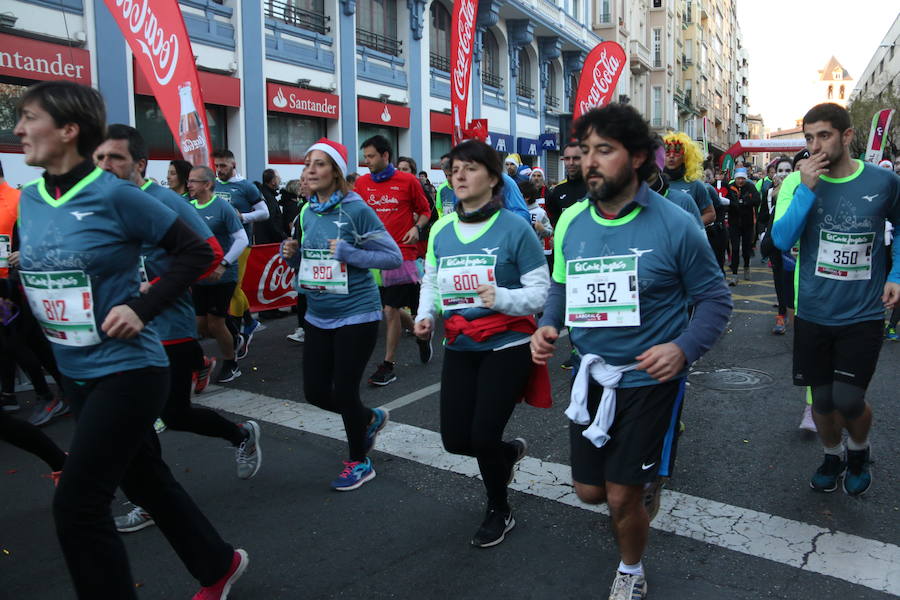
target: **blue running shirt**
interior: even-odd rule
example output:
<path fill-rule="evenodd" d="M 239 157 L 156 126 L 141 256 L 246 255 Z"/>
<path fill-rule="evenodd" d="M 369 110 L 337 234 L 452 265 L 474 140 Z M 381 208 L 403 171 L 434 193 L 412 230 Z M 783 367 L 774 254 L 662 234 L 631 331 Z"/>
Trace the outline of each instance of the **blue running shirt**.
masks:
<path fill-rule="evenodd" d="M 242 228 L 241 222 L 234 209 L 229 203 L 220 198 L 215 194 L 207 203 L 201 204 L 196 199 L 191 202 L 217 239 L 226 255 L 233 242 L 232 235 Z M 217 282 L 206 279 L 199 280 L 195 285 L 214 285 L 220 283 L 236 282 L 238 278 L 238 265 L 234 263 L 227 267 L 221 278 Z"/>
<path fill-rule="evenodd" d="M 214 193 L 220 198 L 229 203 L 242 214 L 252 212 L 253 206 L 263 200 L 261 193 L 255 184 L 245 179 L 224 182 L 216 178 Z M 252 241 L 252 223 L 241 224 L 247 233 L 248 240 Z M 227 247 L 223 246 L 223 250 Z"/>

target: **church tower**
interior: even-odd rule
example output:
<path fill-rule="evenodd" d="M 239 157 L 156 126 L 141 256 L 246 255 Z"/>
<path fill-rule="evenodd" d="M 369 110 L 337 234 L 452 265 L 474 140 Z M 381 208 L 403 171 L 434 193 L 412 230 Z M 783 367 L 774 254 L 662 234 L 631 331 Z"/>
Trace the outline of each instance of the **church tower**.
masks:
<path fill-rule="evenodd" d="M 823 70 L 818 71 L 819 76 L 817 80 L 818 91 L 817 102 L 834 102 L 846 108 L 849 97 L 854 85 L 852 78 L 846 69 L 832 56 Z"/>

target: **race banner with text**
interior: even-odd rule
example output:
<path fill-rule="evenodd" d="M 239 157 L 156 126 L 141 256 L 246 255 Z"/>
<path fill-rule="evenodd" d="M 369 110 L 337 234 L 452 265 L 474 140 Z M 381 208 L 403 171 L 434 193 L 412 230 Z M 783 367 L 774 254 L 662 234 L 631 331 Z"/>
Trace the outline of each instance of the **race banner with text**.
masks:
<path fill-rule="evenodd" d="M 451 27 L 451 105 L 452 127 L 452 145 L 456 145 L 464 139 L 464 130 L 468 128 L 467 115 L 470 82 L 472 67 L 472 58 L 475 35 L 475 27 L 478 10 L 478 0 L 462 0 L 453 3 L 453 11 Z"/>
<path fill-rule="evenodd" d="M 589 53 L 584 63 L 577 90 L 572 121 L 576 120 L 584 113 L 594 108 L 605 106 L 612 98 L 620 75 L 626 63 L 625 51 L 617 42 L 607 41 L 599 44 Z"/>
<path fill-rule="evenodd" d="M 865 158 L 866 162 L 878 163 L 882 160 L 885 142 L 891 126 L 891 121 L 895 111 L 894 109 L 884 109 L 873 115 L 872 125 L 870 131 Z"/>
<path fill-rule="evenodd" d="M 294 306 L 296 302 L 297 293 L 294 285 L 295 271 L 284 262 L 279 253 L 280 244 L 264 244 L 253 246 L 248 257 L 246 268 L 242 284 L 242 288 L 250 304 L 250 310 L 254 312 Z"/>
<path fill-rule="evenodd" d="M 152 90 L 173 135 L 178 142 L 184 159 L 194 165 L 211 165 L 209 130 L 191 45 L 177 0 L 105 0 L 106 5 L 119 26 Z"/>

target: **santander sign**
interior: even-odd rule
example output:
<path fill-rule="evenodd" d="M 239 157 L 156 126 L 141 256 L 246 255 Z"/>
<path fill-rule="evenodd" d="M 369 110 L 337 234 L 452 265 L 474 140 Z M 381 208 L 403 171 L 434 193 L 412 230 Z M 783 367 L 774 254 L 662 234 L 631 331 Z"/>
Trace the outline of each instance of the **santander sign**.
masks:
<path fill-rule="evenodd" d="M 464 0 L 454 3 L 451 28 L 451 79 L 452 83 L 451 104 L 453 145 L 459 143 L 467 123 L 468 96 L 471 73 L 471 66 L 476 19 L 478 8 L 478 0 Z"/>
<path fill-rule="evenodd" d="M 617 42 L 607 41 L 600 44 L 591 51 L 586 59 L 577 90 L 573 120 L 578 118 L 584 113 L 594 108 L 603 106 L 609 102 L 615 90 L 616 85 L 625 63 L 625 51 Z"/>
<path fill-rule="evenodd" d="M 126 22 L 136 41 L 140 46 L 143 53 L 149 59 L 155 79 L 159 85 L 167 85 L 171 80 L 177 67 L 179 55 L 179 40 L 175 32 L 167 35 L 159 20 L 148 5 L 149 0 L 116 0 L 116 7 L 121 10 L 122 17 Z"/>

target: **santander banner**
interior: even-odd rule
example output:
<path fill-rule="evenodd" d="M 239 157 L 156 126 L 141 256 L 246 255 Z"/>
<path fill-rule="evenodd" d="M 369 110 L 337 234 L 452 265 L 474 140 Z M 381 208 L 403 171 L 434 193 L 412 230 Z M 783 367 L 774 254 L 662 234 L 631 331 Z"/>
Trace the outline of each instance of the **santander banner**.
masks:
<path fill-rule="evenodd" d="M 603 106 L 610 102 L 620 75 L 626 63 L 625 51 L 617 42 L 607 41 L 599 44 L 590 52 L 584 64 L 577 91 L 572 121 L 577 119 L 584 113 L 594 108 Z"/>
<path fill-rule="evenodd" d="M 297 292 L 294 286 L 295 271 L 288 266 L 280 256 L 279 251 L 280 244 L 264 244 L 253 246 L 248 257 L 242 288 L 249 302 L 251 312 L 293 306 L 296 301 Z"/>
<path fill-rule="evenodd" d="M 451 86 L 452 145 L 456 145 L 462 141 L 467 123 L 467 113 L 476 20 L 478 9 L 478 0 L 461 0 L 453 3 L 453 11 L 451 27 L 451 54 L 450 58 Z"/>
<path fill-rule="evenodd" d="M 178 140 L 184 159 L 195 165 L 211 165 L 211 154 L 206 115 L 191 45 L 177 0 L 105 0 L 106 5 L 117 22 L 153 92 L 174 137 Z"/>

